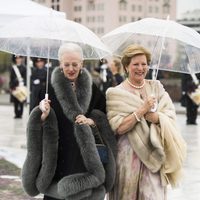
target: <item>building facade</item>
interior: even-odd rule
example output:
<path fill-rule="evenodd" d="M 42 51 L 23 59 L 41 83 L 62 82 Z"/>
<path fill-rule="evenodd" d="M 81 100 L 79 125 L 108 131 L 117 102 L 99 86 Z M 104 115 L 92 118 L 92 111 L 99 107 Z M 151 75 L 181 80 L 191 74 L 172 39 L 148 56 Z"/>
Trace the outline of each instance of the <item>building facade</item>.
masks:
<path fill-rule="evenodd" d="M 187 12 L 182 14 L 180 18 L 179 20 L 178 18 L 178 22 L 182 24 L 183 25 L 187 26 L 194 29 L 195 30 L 199 33 L 200 33 L 200 9 L 195 9 L 197 10 L 189 11 Z"/>
<path fill-rule="evenodd" d="M 34 1 L 52 8 L 56 10 L 61 11 L 66 13 L 67 19 L 73 20 L 86 26 L 99 36 L 101 36 L 115 28 L 126 23 L 133 22 L 146 17 L 153 17 L 157 18 L 166 19 L 169 14 L 170 19 L 176 20 L 176 0 L 34 0 Z"/>

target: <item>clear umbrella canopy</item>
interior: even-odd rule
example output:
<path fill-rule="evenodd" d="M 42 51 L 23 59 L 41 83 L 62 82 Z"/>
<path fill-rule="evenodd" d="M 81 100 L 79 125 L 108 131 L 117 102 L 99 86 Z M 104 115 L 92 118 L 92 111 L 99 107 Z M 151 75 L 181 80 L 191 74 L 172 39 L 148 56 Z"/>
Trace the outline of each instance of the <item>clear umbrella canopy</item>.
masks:
<path fill-rule="evenodd" d="M 3 51 L 24 56 L 33 57 L 40 57 L 48 59 L 48 66 L 49 64 L 49 59 L 58 59 L 58 50 L 61 44 L 67 42 L 71 42 L 79 44 L 83 50 L 83 55 L 84 59 L 101 59 L 111 55 L 110 51 L 94 33 L 84 26 L 80 24 L 63 18 L 50 16 L 48 17 L 42 16 L 44 17 L 26 17 L 16 20 L 0 29 L 0 50 Z M 47 80 L 46 89 L 46 93 L 45 98 L 48 98 L 48 78 Z M 30 78 L 27 78 L 27 87 L 30 88 Z M 30 68 L 28 65 L 27 77 L 30 77 Z M 47 78 L 48 76 L 49 69 L 47 70 Z M 29 103 L 29 97 L 28 100 Z"/>
<path fill-rule="evenodd" d="M 78 44 L 82 47 L 84 55 L 84 59 L 99 59 L 111 55 L 108 49 L 94 33 L 84 26 L 80 24 L 63 18 L 53 17 L 25 17 L 21 19 L 16 20 L 8 25 L 0 29 L 0 50 L 16 54 L 27 56 L 27 55 L 35 57 L 42 57 L 46 58 L 57 59 L 57 55 L 58 49 L 62 43 L 67 42 L 73 42 Z"/>
<path fill-rule="evenodd" d="M 154 68 L 169 71 L 179 72 L 186 73 L 195 73 L 200 72 L 200 35 L 194 30 L 188 27 L 182 25 L 171 20 L 166 20 L 151 18 L 147 18 L 131 23 L 129 23 L 115 29 L 102 37 L 102 41 L 106 44 L 114 55 L 121 56 L 123 51 L 128 45 L 133 44 L 139 44 L 147 48 L 151 51 L 152 55 L 152 60 L 150 68 Z"/>

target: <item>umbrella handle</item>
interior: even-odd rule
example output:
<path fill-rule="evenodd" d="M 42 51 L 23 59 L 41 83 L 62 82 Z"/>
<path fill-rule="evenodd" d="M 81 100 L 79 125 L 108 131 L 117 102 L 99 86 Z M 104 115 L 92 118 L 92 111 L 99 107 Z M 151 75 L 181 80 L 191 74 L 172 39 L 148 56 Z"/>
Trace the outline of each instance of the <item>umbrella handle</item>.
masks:
<path fill-rule="evenodd" d="M 42 100 L 39 107 L 40 107 L 41 111 L 44 112 L 46 111 L 45 106 L 45 100 L 48 100 L 48 93 L 45 94 L 45 99 Z"/>
<path fill-rule="evenodd" d="M 150 112 L 156 112 L 158 105 L 157 100 L 156 98 L 156 103 L 155 101 L 154 105 L 150 110 Z M 156 95 L 153 94 L 150 96 L 154 97 Z"/>
<path fill-rule="evenodd" d="M 48 96 L 49 97 L 47 92 L 45 95 L 45 100 L 48 100 Z"/>
<path fill-rule="evenodd" d="M 150 112 L 156 112 L 157 108 L 157 101 L 154 105 L 154 107 L 150 109 Z"/>

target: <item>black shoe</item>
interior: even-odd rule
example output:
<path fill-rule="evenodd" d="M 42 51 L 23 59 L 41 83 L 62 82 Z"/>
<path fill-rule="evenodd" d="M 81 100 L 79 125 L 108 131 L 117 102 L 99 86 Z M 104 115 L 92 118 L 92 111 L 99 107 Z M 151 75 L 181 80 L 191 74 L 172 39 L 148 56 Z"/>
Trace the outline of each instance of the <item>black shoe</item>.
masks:
<path fill-rule="evenodd" d="M 22 118 L 22 116 L 16 116 L 13 118 L 18 119 Z"/>
<path fill-rule="evenodd" d="M 195 122 L 187 122 L 187 125 L 197 125 L 197 123 Z"/>

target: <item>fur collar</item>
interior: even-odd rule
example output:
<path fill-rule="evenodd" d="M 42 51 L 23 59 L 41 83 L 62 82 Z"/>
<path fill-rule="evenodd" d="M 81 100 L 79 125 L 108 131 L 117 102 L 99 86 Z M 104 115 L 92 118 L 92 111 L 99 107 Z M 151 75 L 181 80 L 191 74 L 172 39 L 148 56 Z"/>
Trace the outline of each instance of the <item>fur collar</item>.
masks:
<path fill-rule="evenodd" d="M 92 80 L 91 76 L 87 70 L 87 69 L 83 68 L 81 73 L 79 75 L 76 84 L 76 95 L 72 89 L 70 81 L 67 79 L 61 71 L 60 68 L 56 68 L 53 72 L 52 74 L 51 81 L 53 87 L 57 98 L 62 108 L 65 115 L 69 120 L 74 121 L 75 117 L 80 114 L 84 114 L 87 112 L 90 102 L 92 94 Z"/>

